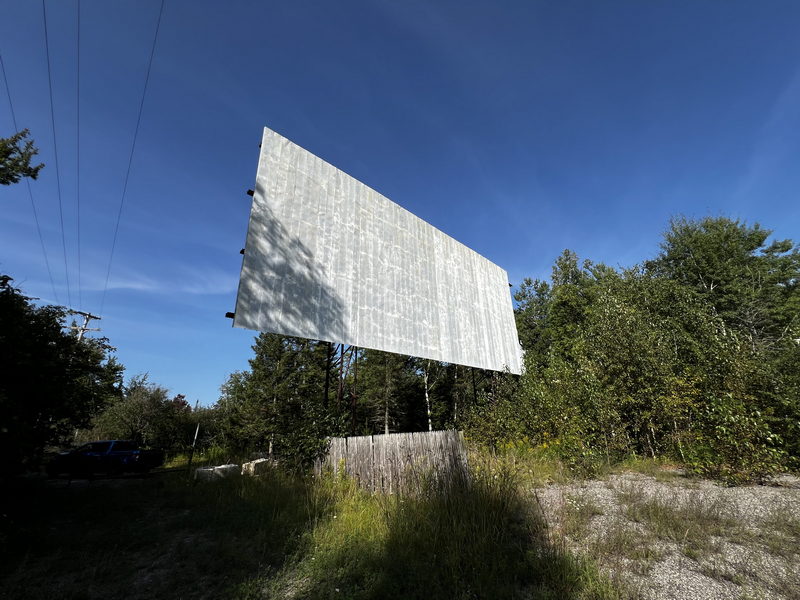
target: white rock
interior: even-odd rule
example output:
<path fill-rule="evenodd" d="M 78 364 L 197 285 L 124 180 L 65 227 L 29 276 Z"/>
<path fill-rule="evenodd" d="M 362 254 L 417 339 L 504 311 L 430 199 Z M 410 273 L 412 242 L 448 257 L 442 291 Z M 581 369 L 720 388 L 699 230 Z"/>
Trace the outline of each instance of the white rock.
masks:
<path fill-rule="evenodd" d="M 194 480 L 203 481 L 225 478 L 240 474 L 241 470 L 239 464 L 228 464 L 214 467 L 204 467 L 195 469 L 194 474 Z"/>
<path fill-rule="evenodd" d="M 226 464 L 214 468 L 214 473 L 216 477 L 220 478 L 224 478 L 241 474 L 241 467 L 237 464 Z"/>
<path fill-rule="evenodd" d="M 204 481 L 213 479 L 215 477 L 214 472 L 214 467 L 204 467 L 195 469 L 194 474 L 194 479 L 200 481 Z"/>
<path fill-rule="evenodd" d="M 255 476 L 267 472 L 271 467 L 271 461 L 265 458 L 260 458 L 253 461 L 242 464 L 241 473 L 243 475 Z"/>

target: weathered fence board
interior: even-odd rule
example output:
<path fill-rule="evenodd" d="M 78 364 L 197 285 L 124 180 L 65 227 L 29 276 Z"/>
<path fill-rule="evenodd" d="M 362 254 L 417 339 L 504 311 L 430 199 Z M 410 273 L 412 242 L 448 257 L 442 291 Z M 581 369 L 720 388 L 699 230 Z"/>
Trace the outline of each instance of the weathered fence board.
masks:
<path fill-rule="evenodd" d="M 401 433 L 371 436 L 359 436 L 331 439 L 327 456 L 317 463 L 316 469 L 319 474 L 325 468 L 338 474 L 342 468 L 348 476 L 357 480 L 362 487 L 376 492 L 393 493 L 413 487 L 426 477 L 445 478 L 466 473 L 466 451 L 462 433 L 457 431 L 435 431 L 431 432 Z"/>

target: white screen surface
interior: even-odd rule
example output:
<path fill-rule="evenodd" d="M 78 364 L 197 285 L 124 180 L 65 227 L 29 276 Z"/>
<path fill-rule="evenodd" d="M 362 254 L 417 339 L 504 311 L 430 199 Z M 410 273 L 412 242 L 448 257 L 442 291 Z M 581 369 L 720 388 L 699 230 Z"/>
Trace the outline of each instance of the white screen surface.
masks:
<path fill-rule="evenodd" d="M 256 330 L 334 342 L 493 370 L 521 373 L 521 357 L 506 271 L 355 179 L 265 127 L 235 310 L 234 326 Z"/>

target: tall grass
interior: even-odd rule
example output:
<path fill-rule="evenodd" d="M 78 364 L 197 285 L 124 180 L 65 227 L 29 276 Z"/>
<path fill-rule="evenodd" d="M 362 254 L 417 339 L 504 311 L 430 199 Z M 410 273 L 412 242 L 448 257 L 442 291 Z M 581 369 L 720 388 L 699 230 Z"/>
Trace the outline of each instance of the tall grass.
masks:
<path fill-rule="evenodd" d="M 657 538 L 680 544 L 684 553 L 691 558 L 700 558 L 710 553 L 719 551 L 722 537 L 736 536 L 741 528 L 736 518 L 732 517 L 729 504 L 719 499 L 708 499 L 698 492 L 685 497 L 673 496 L 668 498 L 647 496 L 637 489 L 630 488 L 618 490 L 617 496 L 625 506 L 624 515 L 632 521 L 644 524 Z"/>
<path fill-rule="evenodd" d="M 0 548 L 0 597 L 17 598 L 165 598 L 236 597 L 229 592 L 264 569 L 277 569 L 298 546 L 300 532 L 311 526 L 318 516 L 309 510 L 325 510 L 326 504 L 305 502 L 309 494 L 307 482 L 275 472 L 259 479 L 241 478 L 191 486 L 183 473 L 146 477 L 67 482 L 30 482 L 14 490 L 13 501 L 2 508 L 9 517 L 4 523 Z"/>
<path fill-rule="evenodd" d="M 349 484 L 328 477 L 323 485 L 331 485 L 340 492 L 333 509 L 306 535 L 303 545 L 278 576 L 263 583 L 269 597 L 326 598 L 618 598 L 623 594 L 602 577 L 593 565 L 568 553 L 550 538 L 537 504 L 521 493 L 516 474 L 505 465 L 497 463 L 494 468 L 472 469 L 471 475 L 446 478 L 418 478 L 418 487 L 403 495 L 373 496 Z"/>
<path fill-rule="evenodd" d="M 243 462 L 243 458 L 226 449 L 219 446 L 210 446 L 212 447 L 197 450 L 191 456 L 192 460 L 191 462 L 192 468 L 204 466 Z M 186 451 L 182 451 L 168 456 L 163 468 L 166 469 L 180 469 L 187 468 L 189 464 L 190 452 Z"/>
<path fill-rule="evenodd" d="M 76 483 L 37 483 L 16 489 L 16 503 L 8 507 L 16 522 L 6 528 L 0 558 L 0 597 L 17 598 L 354 598 L 618 598 L 623 595 L 589 562 L 571 555 L 547 531 L 535 501 L 522 492 L 514 470 L 500 464 L 473 470 L 471 475 L 442 480 L 422 476 L 412 493 L 390 496 L 372 495 L 358 488 L 352 481 L 329 475 L 316 479 L 288 476 L 276 470 L 259 478 L 241 478 L 190 485 L 182 474 Z"/>

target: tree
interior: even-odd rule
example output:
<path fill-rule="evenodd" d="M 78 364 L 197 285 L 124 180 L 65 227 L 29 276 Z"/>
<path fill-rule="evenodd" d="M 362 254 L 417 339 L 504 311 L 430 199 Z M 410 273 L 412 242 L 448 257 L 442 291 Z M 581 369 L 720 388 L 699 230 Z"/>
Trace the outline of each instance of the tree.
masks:
<path fill-rule="evenodd" d="M 36 180 L 40 171 L 44 166 L 43 162 L 35 166 L 31 166 L 31 161 L 38 151 L 32 140 L 27 139 L 29 134 L 29 129 L 24 129 L 8 138 L 0 138 L 0 185 L 8 185 L 17 183 L 24 177 L 29 177 Z"/>
<path fill-rule="evenodd" d="M 365 420 L 365 432 L 387 434 L 391 432 L 421 430 L 427 428 L 427 417 L 424 399 L 425 392 L 422 373 L 414 359 L 408 356 L 373 350 L 365 350 L 359 377 L 359 397 Z"/>
<path fill-rule="evenodd" d="M 796 464 L 800 464 L 800 345 L 800 258 L 800 247 L 790 239 L 767 242 L 772 232 L 757 224 L 750 226 L 743 222 L 722 217 L 709 218 L 699 220 L 673 219 L 662 243 L 660 256 L 646 264 L 651 273 L 675 280 L 692 288 L 722 317 L 727 327 L 749 345 L 753 365 L 747 385 L 750 407 L 759 411 L 774 433 L 780 437 Z"/>
<path fill-rule="evenodd" d="M 254 358 L 250 360 L 251 370 L 232 374 L 222 388 L 222 395 L 217 405 L 220 414 L 222 434 L 226 444 L 234 453 L 242 454 L 254 451 L 263 452 L 283 459 L 287 463 L 296 466 L 307 464 L 323 452 L 327 436 L 341 433 L 345 415 L 344 407 L 337 407 L 331 403 L 331 396 L 335 395 L 335 386 L 330 386 L 325 397 L 325 386 L 329 347 L 327 343 L 265 333 L 257 337 L 254 347 Z"/>
<path fill-rule="evenodd" d="M 552 340 L 548 325 L 549 311 L 552 299 L 550 285 L 544 280 L 525 278 L 514 296 L 517 303 L 515 310 L 516 323 L 520 343 L 529 355 L 536 357 L 536 361 L 539 365 L 546 355 Z"/>
<path fill-rule="evenodd" d="M 0 379 L 0 412 L 2 419 L 0 430 L 0 454 L 3 458 L 0 472 L 5 475 L 36 467 L 46 446 L 64 443 L 79 428 L 86 427 L 91 419 L 121 393 L 122 366 L 111 356 L 112 349 L 105 339 L 78 339 L 73 333 L 65 331 L 66 309 L 53 306 L 35 306 L 15 288 L 10 285 L 11 278 L 3 275 L 0 279 L 0 363 L 3 367 L 3 375 Z"/>
<path fill-rule="evenodd" d="M 734 327 L 746 335 L 753 347 L 768 348 L 800 334 L 800 248 L 790 240 L 778 240 L 766 245 L 771 232 L 757 224 L 750 226 L 742 222 L 721 217 L 708 217 L 697 221 L 681 218 L 673 219 L 661 245 L 662 251 L 656 259 L 647 263 L 648 270 L 657 275 L 675 280 L 692 288 L 704 299 L 709 302 L 728 325 Z"/>
<path fill-rule="evenodd" d="M 447 404 L 444 400 L 443 389 L 447 381 L 447 364 L 427 359 L 416 359 L 417 367 L 422 377 L 422 385 L 424 393 L 428 432 L 442 427 L 441 423 L 446 420 Z"/>
<path fill-rule="evenodd" d="M 506 377 L 498 394 L 486 394 L 469 414 L 468 436 L 496 447 L 526 439 L 535 444 L 555 446 L 575 469 L 592 469 L 598 462 L 614 462 L 631 453 L 655 456 L 667 454 L 683 460 L 691 469 L 729 479 L 751 479 L 773 471 L 781 465 L 783 453 L 774 418 L 777 397 L 789 398 L 766 373 L 759 356 L 725 321 L 701 290 L 650 269 L 633 268 L 619 272 L 599 263 L 580 262 L 575 254 L 567 250 L 555 261 L 551 283 L 526 281 L 517 296 L 517 320 L 521 325 L 526 367 L 517 387 Z"/>
<path fill-rule="evenodd" d="M 169 451 L 182 451 L 190 444 L 196 423 L 192 418 L 191 408 L 183 395 L 170 398 L 168 390 L 162 386 L 148 382 L 146 374 L 132 377 L 123 390 L 122 396 L 112 403 L 94 420 L 92 429 L 84 433 L 83 437 L 89 439 L 125 439 L 133 441 L 140 445 L 156 447 Z"/>

